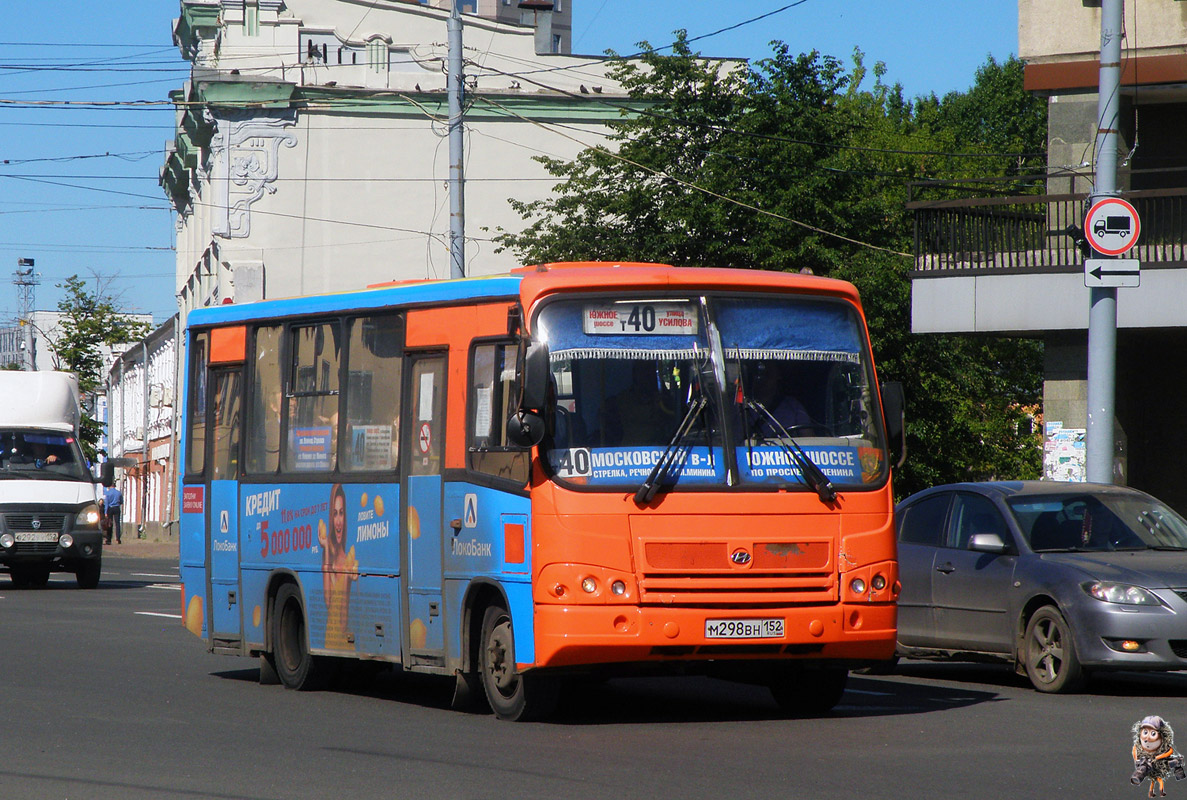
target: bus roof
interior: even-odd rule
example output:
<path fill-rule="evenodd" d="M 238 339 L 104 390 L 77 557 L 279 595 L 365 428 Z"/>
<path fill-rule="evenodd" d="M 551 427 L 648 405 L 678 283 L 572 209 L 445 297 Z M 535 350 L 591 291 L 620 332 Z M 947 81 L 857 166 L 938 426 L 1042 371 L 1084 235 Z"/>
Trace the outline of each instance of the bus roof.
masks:
<path fill-rule="evenodd" d="M 232 324 L 252 320 L 407 306 L 449 304 L 505 298 L 521 299 L 528 310 L 541 297 L 559 292 L 602 291 L 610 289 L 683 291 L 700 287 L 738 290 L 757 289 L 841 297 L 859 303 L 857 289 L 848 282 L 804 274 L 742 269 L 674 267 L 670 265 L 632 262 L 557 262 L 517 268 L 511 274 L 454 280 L 395 282 L 347 292 L 267 300 L 245 304 L 232 304 L 196 309 L 189 314 L 188 326 Z"/>
<path fill-rule="evenodd" d="M 703 288 L 737 290 L 760 289 L 846 298 L 860 305 L 857 289 L 849 282 L 811 275 L 761 270 L 702 267 L 689 268 L 660 264 L 588 262 L 562 262 L 522 268 L 513 272 L 525 275 L 521 293 L 523 304 L 529 309 L 539 298 L 557 292 L 582 291 L 603 291 L 609 288 L 682 291 Z"/>
<path fill-rule="evenodd" d="M 521 276 L 503 275 L 452 280 L 407 282 L 390 285 L 382 285 L 354 291 L 266 300 L 243 304 L 230 304 L 194 309 L 186 321 L 189 326 L 217 325 L 278 317 L 313 315 L 351 310 L 381 309 L 392 306 L 459 303 L 468 301 L 518 297 Z"/>

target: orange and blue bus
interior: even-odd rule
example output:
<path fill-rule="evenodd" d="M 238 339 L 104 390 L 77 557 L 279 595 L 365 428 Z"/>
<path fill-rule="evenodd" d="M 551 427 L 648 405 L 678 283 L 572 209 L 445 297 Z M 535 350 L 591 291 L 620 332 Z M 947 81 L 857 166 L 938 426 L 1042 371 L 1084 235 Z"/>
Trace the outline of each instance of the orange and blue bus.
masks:
<path fill-rule="evenodd" d="M 902 430 L 901 387 L 878 385 L 859 296 L 848 282 L 795 274 L 643 264 L 563 263 L 527 267 L 506 275 L 452 281 L 395 283 L 349 292 L 198 309 L 187 319 L 181 484 L 180 562 L 184 624 L 214 652 L 260 658 L 261 680 L 301 690 L 324 685 L 351 658 L 454 679 L 456 706 L 485 700 L 501 719 L 545 716 L 573 675 L 694 672 L 766 684 L 778 705 L 793 713 L 821 713 L 840 701 L 850 669 L 894 656 L 898 584 L 890 471 Z"/>

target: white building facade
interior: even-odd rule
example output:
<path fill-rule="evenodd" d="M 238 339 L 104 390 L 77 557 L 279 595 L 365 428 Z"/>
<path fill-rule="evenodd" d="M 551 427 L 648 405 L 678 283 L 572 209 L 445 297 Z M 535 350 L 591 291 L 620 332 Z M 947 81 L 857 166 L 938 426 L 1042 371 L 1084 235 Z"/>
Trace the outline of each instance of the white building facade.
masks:
<path fill-rule="evenodd" d="M 177 211 L 177 292 L 183 321 L 189 309 L 206 305 L 355 289 L 380 281 L 449 278 L 449 159 L 446 81 L 448 11 L 398 0 L 183 0 L 174 39 L 193 66 L 191 82 L 172 96 L 177 106 L 177 131 L 160 178 Z M 464 16 L 466 275 L 500 274 L 517 265 L 511 253 L 498 253 L 491 237 L 500 229 L 520 231 L 524 224 L 507 201 L 546 198 L 555 182 L 535 157 L 572 158 L 584 148 L 605 143 L 605 121 L 621 117 L 626 101 L 623 91 L 606 77 L 606 60 L 537 53 L 537 29 Z"/>
<path fill-rule="evenodd" d="M 141 342 L 130 348 L 115 360 L 108 373 L 109 441 L 107 447 L 108 457 L 117 463 L 118 485 L 124 495 L 124 535 L 139 535 L 149 538 L 167 538 L 173 534 L 168 523 L 177 516 L 174 504 L 173 438 L 177 368 L 177 321 L 175 317 L 157 328 Z"/>

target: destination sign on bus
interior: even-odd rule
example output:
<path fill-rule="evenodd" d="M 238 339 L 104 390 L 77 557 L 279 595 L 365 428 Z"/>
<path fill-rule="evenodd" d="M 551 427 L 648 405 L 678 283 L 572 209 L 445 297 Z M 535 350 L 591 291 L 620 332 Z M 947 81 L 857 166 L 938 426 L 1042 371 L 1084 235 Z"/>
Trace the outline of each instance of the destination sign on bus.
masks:
<path fill-rule="evenodd" d="M 583 331 L 587 334 L 621 335 L 626 334 L 695 335 L 698 331 L 698 316 L 696 306 L 690 303 L 677 303 L 669 302 L 641 303 L 586 305 L 583 310 Z"/>

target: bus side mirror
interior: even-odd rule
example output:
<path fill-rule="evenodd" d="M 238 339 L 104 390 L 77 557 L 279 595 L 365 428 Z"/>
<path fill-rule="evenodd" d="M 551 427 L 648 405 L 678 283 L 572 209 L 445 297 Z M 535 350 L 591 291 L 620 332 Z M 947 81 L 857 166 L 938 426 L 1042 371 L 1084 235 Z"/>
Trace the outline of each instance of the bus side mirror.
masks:
<path fill-rule="evenodd" d="M 522 388 L 519 411 L 529 410 L 541 413 L 546 406 L 550 373 L 549 355 L 547 345 L 541 342 L 529 342 L 524 352 L 521 374 Z"/>
<path fill-rule="evenodd" d="M 901 466 L 905 462 L 906 454 L 905 417 L 905 398 L 902 384 L 898 382 L 886 382 L 881 385 L 881 397 L 889 448 L 896 468 Z"/>
<path fill-rule="evenodd" d="M 545 434 L 545 422 L 541 415 L 529 411 L 519 410 L 511 414 L 507 421 L 506 430 L 507 440 L 512 444 L 520 447 L 529 448 L 541 442 Z"/>

